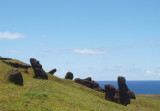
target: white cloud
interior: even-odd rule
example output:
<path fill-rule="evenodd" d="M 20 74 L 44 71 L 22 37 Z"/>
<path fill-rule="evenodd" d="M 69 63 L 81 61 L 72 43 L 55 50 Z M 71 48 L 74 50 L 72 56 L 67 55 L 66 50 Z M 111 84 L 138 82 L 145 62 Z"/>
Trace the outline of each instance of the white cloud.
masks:
<path fill-rule="evenodd" d="M 155 71 L 147 70 L 146 73 L 148 75 L 152 75 L 154 72 Z"/>
<path fill-rule="evenodd" d="M 0 39 L 16 39 L 24 37 L 24 35 L 20 33 L 16 32 L 15 33 L 11 33 L 7 31 L 5 32 L 0 32 Z"/>
<path fill-rule="evenodd" d="M 82 54 L 95 55 L 107 54 L 106 53 L 108 52 L 106 50 L 98 49 L 76 49 L 72 51 L 73 53 Z"/>
<path fill-rule="evenodd" d="M 132 46 L 126 46 L 112 47 L 98 48 L 96 49 L 90 48 L 78 49 L 72 50 L 72 53 L 81 54 L 94 55 L 98 55 L 107 54 L 109 52 L 119 50 L 128 49 L 132 48 L 136 48 L 138 47 L 134 45 Z"/>

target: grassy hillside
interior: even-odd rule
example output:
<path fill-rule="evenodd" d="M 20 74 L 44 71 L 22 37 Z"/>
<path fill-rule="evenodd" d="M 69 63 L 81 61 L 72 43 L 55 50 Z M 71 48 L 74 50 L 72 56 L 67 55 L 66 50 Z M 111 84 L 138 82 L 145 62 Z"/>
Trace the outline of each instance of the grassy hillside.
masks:
<path fill-rule="evenodd" d="M 32 69 L 29 69 L 29 74 L 25 73 L 23 69 L 20 69 L 23 75 L 24 82 L 24 86 L 19 86 L 15 85 L 12 83 L 5 83 L 3 80 L 5 74 L 8 70 L 12 69 L 12 67 L 4 63 L 0 60 L 0 111 L 160 111 L 160 99 L 159 95 L 137 95 L 137 100 L 133 100 L 131 101 L 131 105 L 125 106 L 120 105 L 106 100 L 104 98 L 104 93 L 98 92 L 78 84 L 73 81 L 69 80 L 64 80 L 51 75 L 47 75 L 49 76 L 49 80 L 43 80 L 32 78 L 34 74 Z"/>

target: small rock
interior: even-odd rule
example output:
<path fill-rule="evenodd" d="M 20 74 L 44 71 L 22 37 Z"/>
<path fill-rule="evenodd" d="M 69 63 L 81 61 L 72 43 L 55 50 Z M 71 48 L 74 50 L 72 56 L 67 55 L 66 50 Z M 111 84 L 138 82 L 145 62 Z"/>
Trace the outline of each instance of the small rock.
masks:
<path fill-rule="evenodd" d="M 73 80 L 73 73 L 69 72 L 68 71 L 65 77 L 65 79 L 69 79 Z"/>
<path fill-rule="evenodd" d="M 57 70 L 58 69 L 51 69 L 53 70 L 49 71 L 50 74 L 54 74 Z"/>
<path fill-rule="evenodd" d="M 14 68 L 12 69 L 6 73 L 5 77 L 5 81 L 8 82 L 12 82 L 16 84 L 17 85 L 23 85 L 23 78 L 21 72 L 16 68 Z"/>

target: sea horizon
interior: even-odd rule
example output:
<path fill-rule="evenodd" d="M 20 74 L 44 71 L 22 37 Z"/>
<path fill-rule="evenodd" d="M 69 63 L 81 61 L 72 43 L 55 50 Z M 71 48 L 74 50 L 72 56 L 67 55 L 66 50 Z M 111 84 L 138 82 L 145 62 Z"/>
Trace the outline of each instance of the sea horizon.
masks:
<path fill-rule="evenodd" d="M 127 80 L 126 83 L 128 87 L 131 91 L 135 92 L 135 94 L 160 94 L 160 90 L 159 88 L 160 84 L 160 80 Z M 114 86 L 116 88 L 118 88 L 118 84 L 116 80 L 114 81 L 95 81 L 98 82 L 101 87 L 102 87 L 103 89 L 106 84 L 110 84 Z"/>
<path fill-rule="evenodd" d="M 126 82 L 129 81 L 160 81 L 160 80 L 126 80 Z M 98 81 L 118 81 L 116 80 L 95 80 Z"/>

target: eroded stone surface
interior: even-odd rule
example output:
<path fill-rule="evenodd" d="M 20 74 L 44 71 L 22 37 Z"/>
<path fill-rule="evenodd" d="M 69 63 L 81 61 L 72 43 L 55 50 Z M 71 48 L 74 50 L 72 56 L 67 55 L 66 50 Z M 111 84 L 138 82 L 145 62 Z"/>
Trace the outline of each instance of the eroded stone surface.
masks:
<path fill-rule="evenodd" d="M 71 72 L 67 72 L 66 77 L 65 75 L 65 79 L 69 79 L 73 80 L 73 73 Z"/>
<path fill-rule="evenodd" d="M 97 91 L 104 92 L 104 89 L 100 87 L 98 83 L 94 81 L 92 81 L 91 77 L 87 77 L 89 78 L 83 79 L 77 78 L 74 80 L 75 82 L 88 87 L 93 89 Z"/>
<path fill-rule="evenodd" d="M 120 104 L 126 105 L 131 103 L 130 102 L 129 90 L 125 82 L 126 82 L 126 79 L 125 78 L 120 76 L 119 78 L 118 76 L 118 80 L 119 94 L 119 100 Z"/>
<path fill-rule="evenodd" d="M 17 85 L 23 85 L 23 78 L 21 72 L 16 68 L 14 68 L 12 69 L 6 73 L 5 78 L 4 78 L 6 82 L 12 82 Z"/>
<path fill-rule="evenodd" d="M 34 77 L 40 79 L 48 79 L 48 75 L 46 73 L 43 69 L 41 63 L 40 65 L 39 61 L 35 60 L 37 59 L 32 58 L 31 57 L 30 62 L 34 71 L 35 75 Z"/>
<path fill-rule="evenodd" d="M 53 70 L 49 71 L 50 74 L 54 74 L 57 70 L 58 69 L 51 69 Z"/>
<path fill-rule="evenodd" d="M 105 85 L 105 99 L 108 100 L 121 104 L 126 105 L 130 104 L 130 99 L 136 99 L 135 93 L 128 88 L 126 84 L 126 79 L 123 77 L 118 77 L 118 87 L 119 87 L 118 89 L 113 86 L 114 85 Z"/>
<path fill-rule="evenodd" d="M 114 97 L 116 92 L 116 88 L 112 85 L 105 85 L 105 99 L 112 101 L 115 101 L 115 98 Z"/>

